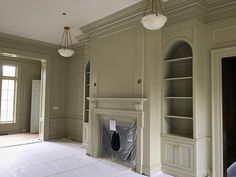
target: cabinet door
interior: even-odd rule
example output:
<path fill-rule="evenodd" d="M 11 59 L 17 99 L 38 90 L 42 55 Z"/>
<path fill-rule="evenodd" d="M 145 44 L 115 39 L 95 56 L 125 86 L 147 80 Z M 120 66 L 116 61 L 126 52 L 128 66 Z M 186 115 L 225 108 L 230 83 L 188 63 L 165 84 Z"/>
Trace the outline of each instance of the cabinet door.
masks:
<path fill-rule="evenodd" d="M 178 168 L 181 169 L 193 172 L 194 170 L 194 149 L 193 145 L 189 144 L 186 144 L 178 143 Z"/>
<path fill-rule="evenodd" d="M 175 142 L 167 141 L 163 140 L 165 141 L 162 141 L 162 160 L 164 164 L 169 166 L 176 167 L 177 167 L 177 144 Z"/>

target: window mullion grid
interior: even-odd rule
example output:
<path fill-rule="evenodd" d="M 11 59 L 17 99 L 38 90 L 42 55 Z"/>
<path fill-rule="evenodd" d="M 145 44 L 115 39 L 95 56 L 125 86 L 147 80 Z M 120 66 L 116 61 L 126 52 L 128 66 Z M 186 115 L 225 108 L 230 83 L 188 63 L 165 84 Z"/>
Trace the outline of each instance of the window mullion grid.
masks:
<path fill-rule="evenodd" d="M 14 94 L 13 107 L 13 120 L 9 121 L 12 122 L 12 121 L 14 122 L 16 118 L 15 115 L 15 109 L 16 107 L 14 99 L 15 100 L 16 100 L 15 96 L 16 90 L 16 82 L 17 78 L 16 77 L 6 76 L 2 76 L 1 74 L 0 78 L 1 77 L 0 89 L 1 93 L 0 96 L 1 94 L 0 99 L 0 115 L 1 113 L 2 109 L 1 111 L 2 97 L 2 81 L 5 80 L 13 80 L 14 82 Z M 6 111 L 8 112 L 8 107 Z M 9 122 L 8 120 L 7 122 Z"/>

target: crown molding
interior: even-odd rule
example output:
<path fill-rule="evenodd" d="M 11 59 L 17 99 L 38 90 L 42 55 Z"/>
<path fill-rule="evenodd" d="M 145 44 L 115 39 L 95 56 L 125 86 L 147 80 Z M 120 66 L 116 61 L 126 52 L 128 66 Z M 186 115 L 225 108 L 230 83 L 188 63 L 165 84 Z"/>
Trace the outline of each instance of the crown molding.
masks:
<path fill-rule="evenodd" d="M 174 24 L 185 21 L 192 19 L 197 19 L 203 22 L 207 21 L 206 20 L 207 14 L 205 9 L 200 3 L 196 2 L 194 2 L 194 3 L 183 6 L 178 9 L 173 10 L 168 12 L 166 12 L 168 19 L 166 26 Z"/>
<path fill-rule="evenodd" d="M 206 22 L 209 23 L 214 23 L 214 22 L 228 18 L 231 18 L 236 16 L 236 1 L 232 2 L 230 2 L 226 4 L 222 4 L 222 5 L 212 8 L 208 9 L 207 12 L 207 17 Z"/>
<path fill-rule="evenodd" d="M 41 53 L 43 54 L 58 55 L 57 51 L 59 47 L 59 45 L 52 44 L 44 42 L 26 38 L 8 34 L 4 33 L 0 33 L 0 45 L 1 47 L 12 48 L 28 51 L 33 52 Z"/>
<path fill-rule="evenodd" d="M 94 33 L 95 33 L 100 30 L 116 24 L 125 22 L 129 21 L 133 21 L 141 18 L 143 14 L 143 11 L 146 5 L 146 4 L 145 0 L 144 0 L 137 3 L 119 11 L 103 18 L 82 27 L 80 29 L 83 33 L 88 35 L 89 36 Z"/>
<path fill-rule="evenodd" d="M 191 19 L 197 19 L 201 21 L 206 23 L 210 23 L 224 18 L 228 18 L 236 15 L 236 1 L 229 0 L 223 4 L 219 2 L 216 3 L 214 2 L 211 3 L 204 0 L 171 0 L 164 3 L 162 1 L 162 5 L 164 13 L 168 18 L 167 25 L 169 25 L 183 21 Z M 80 28 L 80 30 L 84 33 L 82 36 L 78 36 L 77 39 L 81 42 L 89 41 L 91 37 L 103 31 L 106 29 L 111 28 L 115 26 L 128 23 L 134 21 L 140 20 L 143 15 L 143 12 L 147 1 L 143 0 L 129 7 L 119 11 L 104 18 L 97 21 L 91 23 Z"/>
<path fill-rule="evenodd" d="M 43 49 L 43 47 L 47 48 L 51 48 L 54 49 L 59 47 L 59 45 L 57 45 L 53 44 L 40 41 L 32 39 L 21 37 L 5 33 L 0 32 L 0 39 L 13 40 L 20 43 L 22 42 L 27 43 L 33 45 L 40 45 Z"/>

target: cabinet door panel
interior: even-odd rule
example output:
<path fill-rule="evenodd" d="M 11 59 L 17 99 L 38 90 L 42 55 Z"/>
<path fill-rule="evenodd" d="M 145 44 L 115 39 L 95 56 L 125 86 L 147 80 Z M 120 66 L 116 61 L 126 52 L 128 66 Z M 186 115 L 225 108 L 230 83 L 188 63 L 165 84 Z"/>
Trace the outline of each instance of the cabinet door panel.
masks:
<path fill-rule="evenodd" d="M 163 149 L 162 157 L 163 161 L 164 164 L 170 166 L 177 167 L 177 144 L 175 142 L 163 141 L 162 147 Z"/>
<path fill-rule="evenodd" d="M 182 144 L 178 144 L 178 168 L 185 170 L 192 171 L 190 172 L 194 171 L 194 155 L 193 157 L 194 153 L 194 150 L 193 145 Z"/>

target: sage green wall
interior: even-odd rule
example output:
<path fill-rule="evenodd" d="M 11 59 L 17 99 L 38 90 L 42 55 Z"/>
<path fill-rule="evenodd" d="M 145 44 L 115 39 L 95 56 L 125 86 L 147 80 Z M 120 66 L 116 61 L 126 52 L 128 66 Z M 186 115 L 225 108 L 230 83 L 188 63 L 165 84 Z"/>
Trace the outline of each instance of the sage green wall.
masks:
<path fill-rule="evenodd" d="M 20 88 L 20 98 L 20 104 L 18 105 L 20 110 L 19 117 L 20 128 L 20 132 L 29 132 L 30 130 L 30 120 L 31 108 L 31 104 L 32 84 L 32 80 L 40 80 L 41 76 L 41 63 L 36 61 L 31 61 L 25 60 L 20 62 L 22 64 L 21 67 L 21 80 L 19 84 Z"/>
<path fill-rule="evenodd" d="M 65 99 L 65 84 L 66 60 L 58 55 L 57 50 L 58 46 L 37 41 L 23 38 L 2 33 L 0 33 L 0 47 L 11 50 L 16 50 L 24 52 L 32 53 L 42 55 L 46 55 L 50 57 L 50 65 L 51 67 L 49 71 L 47 71 L 50 77 L 51 82 L 50 85 L 50 98 L 48 99 L 49 103 L 49 117 L 49 130 L 47 139 L 65 137 L 65 111 L 64 107 L 65 107 L 64 103 Z M 58 107 L 58 110 L 53 108 Z"/>
<path fill-rule="evenodd" d="M 142 41 L 143 35 L 137 22 L 132 24 L 123 26 L 108 30 L 106 33 L 93 37 L 91 41 L 91 84 L 91 96 L 100 97 L 141 97 L 143 93 L 143 83 L 137 84 L 138 79 L 143 79 L 142 72 L 142 64 L 143 58 L 142 51 Z M 92 84 L 96 82 L 96 87 Z"/>
<path fill-rule="evenodd" d="M 161 31 L 151 31 L 145 30 L 145 36 L 144 47 L 145 51 L 144 56 L 144 97 L 148 98 L 148 100 L 145 104 L 145 114 L 144 137 L 144 171 L 147 174 L 153 174 L 159 171 L 161 167 L 160 160 L 161 160 L 160 147 L 160 135 L 161 129 L 161 72 L 161 66 L 162 62 L 161 57 Z M 145 169 L 146 165 L 148 165 L 146 171 Z"/>
<path fill-rule="evenodd" d="M 66 66 L 66 119 L 66 136 L 69 138 L 82 142 L 83 118 L 83 111 L 84 89 L 84 57 L 80 56 L 73 56 L 73 57 L 69 59 L 69 61 Z"/>

